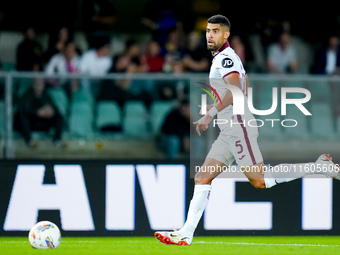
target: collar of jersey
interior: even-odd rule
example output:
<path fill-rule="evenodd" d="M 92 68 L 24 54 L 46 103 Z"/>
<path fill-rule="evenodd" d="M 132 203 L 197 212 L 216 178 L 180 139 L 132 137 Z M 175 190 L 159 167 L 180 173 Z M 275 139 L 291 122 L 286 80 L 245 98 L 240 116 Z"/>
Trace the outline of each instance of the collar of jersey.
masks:
<path fill-rule="evenodd" d="M 215 57 L 216 56 L 225 49 L 230 46 L 228 41 L 212 56 Z"/>

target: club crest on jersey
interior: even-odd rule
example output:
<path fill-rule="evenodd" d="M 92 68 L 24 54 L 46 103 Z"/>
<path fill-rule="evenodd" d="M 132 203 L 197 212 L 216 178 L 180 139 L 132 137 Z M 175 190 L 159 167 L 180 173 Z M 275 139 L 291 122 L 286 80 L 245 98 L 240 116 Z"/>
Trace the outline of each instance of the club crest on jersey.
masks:
<path fill-rule="evenodd" d="M 229 58 L 224 58 L 221 63 L 221 65 L 225 68 L 231 68 L 234 64 L 234 62 Z"/>

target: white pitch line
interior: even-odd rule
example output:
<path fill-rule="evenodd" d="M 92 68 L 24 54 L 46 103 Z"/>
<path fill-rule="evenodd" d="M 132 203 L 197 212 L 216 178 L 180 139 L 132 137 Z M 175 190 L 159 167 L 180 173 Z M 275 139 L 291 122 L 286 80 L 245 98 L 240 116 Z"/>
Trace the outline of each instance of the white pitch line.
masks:
<path fill-rule="evenodd" d="M 67 240 L 64 241 L 62 240 L 63 243 L 97 243 L 97 241 L 91 241 L 81 240 L 77 241 Z M 27 242 L 25 241 L 1 241 L 0 239 L 0 247 L 2 243 L 3 244 L 9 244 L 24 243 L 28 243 L 28 240 Z"/>
<path fill-rule="evenodd" d="M 89 241 L 83 240 L 75 241 L 69 240 L 65 240 L 63 241 L 62 239 L 62 242 L 71 243 L 97 243 L 97 241 Z"/>
<path fill-rule="evenodd" d="M 3 244 L 19 243 L 23 243 L 26 241 L 0 241 L 0 245 Z"/>
<path fill-rule="evenodd" d="M 251 246 L 255 245 L 260 246 L 283 246 L 308 247 L 340 247 L 340 245 L 336 245 L 318 244 L 289 244 L 263 243 L 258 243 L 240 242 L 210 242 L 202 241 L 198 241 L 193 243 L 211 244 L 218 244 L 237 245 L 246 245 Z"/>

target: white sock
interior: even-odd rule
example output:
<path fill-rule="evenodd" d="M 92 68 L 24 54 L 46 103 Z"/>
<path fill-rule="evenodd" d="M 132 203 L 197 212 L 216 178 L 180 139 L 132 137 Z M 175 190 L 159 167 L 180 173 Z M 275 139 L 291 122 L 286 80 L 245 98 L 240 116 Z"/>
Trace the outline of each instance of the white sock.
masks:
<path fill-rule="evenodd" d="M 190 203 L 186 222 L 183 227 L 178 231 L 189 235 L 193 235 L 196 228 L 208 203 L 211 189 L 211 185 L 197 185 L 199 184 L 195 185 L 193 197 Z"/>
<path fill-rule="evenodd" d="M 311 166 L 315 164 L 314 162 L 309 162 L 311 163 L 288 164 L 280 164 L 269 169 L 264 173 L 264 179 L 266 187 L 266 188 L 270 188 L 280 183 L 287 182 L 312 174 L 311 169 L 316 169 Z"/>

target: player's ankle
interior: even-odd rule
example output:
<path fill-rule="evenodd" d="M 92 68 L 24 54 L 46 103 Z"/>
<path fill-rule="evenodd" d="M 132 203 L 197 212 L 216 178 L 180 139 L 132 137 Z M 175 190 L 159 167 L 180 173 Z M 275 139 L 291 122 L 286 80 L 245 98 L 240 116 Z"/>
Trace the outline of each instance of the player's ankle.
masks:
<path fill-rule="evenodd" d="M 179 230 L 178 231 L 178 232 L 185 236 L 193 236 L 195 229 L 195 227 L 187 224 L 186 224 Z"/>

